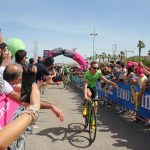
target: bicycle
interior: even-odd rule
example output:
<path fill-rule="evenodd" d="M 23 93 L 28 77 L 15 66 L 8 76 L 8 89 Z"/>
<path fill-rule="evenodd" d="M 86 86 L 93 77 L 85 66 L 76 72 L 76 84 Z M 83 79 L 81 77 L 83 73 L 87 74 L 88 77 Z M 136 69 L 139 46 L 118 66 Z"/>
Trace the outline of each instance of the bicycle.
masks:
<path fill-rule="evenodd" d="M 82 113 L 85 119 L 84 129 L 86 129 L 89 125 L 88 133 L 89 131 L 90 142 L 94 142 L 96 137 L 97 129 L 97 121 L 95 109 L 95 104 L 96 100 L 98 102 L 101 100 L 97 99 L 93 99 L 90 101 L 86 101 L 85 108 L 86 106 L 86 114 L 83 114 L 85 112 L 82 112 Z"/>
<path fill-rule="evenodd" d="M 67 75 L 63 77 L 63 84 L 64 88 L 68 89 L 66 88 L 68 88 L 68 84 L 69 80 Z"/>

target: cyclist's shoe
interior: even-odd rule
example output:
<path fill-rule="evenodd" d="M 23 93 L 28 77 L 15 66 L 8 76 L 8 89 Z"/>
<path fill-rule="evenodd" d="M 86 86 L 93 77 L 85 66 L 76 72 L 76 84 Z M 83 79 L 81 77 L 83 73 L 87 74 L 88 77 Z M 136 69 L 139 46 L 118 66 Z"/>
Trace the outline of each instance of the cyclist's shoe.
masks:
<path fill-rule="evenodd" d="M 82 111 L 83 117 L 87 115 L 87 107 L 84 105 L 82 109 Z"/>
<path fill-rule="evenodd" d="M 96 130 L 95 129 L 95 120 L 93 120 L 92 123 L 92 129 Z"/>

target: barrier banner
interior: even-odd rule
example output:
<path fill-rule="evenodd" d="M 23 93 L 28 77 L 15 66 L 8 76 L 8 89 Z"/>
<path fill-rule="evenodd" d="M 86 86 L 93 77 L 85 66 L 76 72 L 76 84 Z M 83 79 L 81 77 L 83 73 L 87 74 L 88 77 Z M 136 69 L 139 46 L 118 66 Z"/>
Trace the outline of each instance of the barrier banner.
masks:
<path fill-rule="evenodd" d="M 112 102 L 123 107 L 130 109 L 134 111 L 139 115 L 145 118 L 150 119 L 150 87 L 149 90 L 143 93 L 141 97 L 139 97 L 140 89 L 139 85 L 138 84 L 134 85 L 130 84 L 126 84 L 122 82 L 119 82 L 117 85 L 119 86 L 116 88 L 114 88 L 110 85 L 104 85 L 99 81 L 98 80 L 96 88 L 96 92 L 99 98 L 100 97 L 106 97 L 108 101 Z M 78 79 L 79 78 L 74 76 L 73 81 L 74 82 L 77 84 L 83 85 L 83 79 L 81 79 L 79 83 Z"/>
<path fill-rule="evenodd" d="M 137 114 L 146 118 L 150 118 L 150 91 L 146 92 L 139 98 L 139 94 L 140 90 L 139 85 L 136 84 L 136 85 L 122 83 L 118 83 L 118 87 L 116 88 L 114 88 L 110 85 L 106 86 L 103 88 L 102 89 L 101 84 L 99 81 L 99 88 L 97 88 L 99 98 L 100 96 L 104 96 L 108 98 L 108 101 L 110 101 L 120 105 L 124 107 L 132 110 L 136 112 L 137 112 Z"/>

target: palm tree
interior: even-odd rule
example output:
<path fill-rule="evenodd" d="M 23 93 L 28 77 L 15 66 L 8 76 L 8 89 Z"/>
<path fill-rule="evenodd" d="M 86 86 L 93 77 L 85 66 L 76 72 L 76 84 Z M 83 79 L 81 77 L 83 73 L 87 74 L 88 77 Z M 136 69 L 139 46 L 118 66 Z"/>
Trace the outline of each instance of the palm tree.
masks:
<path fill-rule="evenodd" d="M 107 56 L 108 60 L 109 63 L 111 56 L 109 53 Z"/>
<path fill-rule="evenodd" d="M 118 58 L 117 55 L 113 55 L 112 58 L 114 61 Z"/>
<path fill-rule="evenodd" d="M 97 61 L 98 58 L 99 60 L 99 55 L 97 53 L 95 57 L 96 61 Z"/>
<path fill-rule="evenodd" d="M 103 51 L 102 56 L 103 62 L 106 57 L 106 53 L 104 52 Z"/>
<path fill-rule="evenodd" d="M 98 60 L 99 65 L 100 63 L 101 58 L 100 54 L 97 54 L 96 57 L 96 62 Z"/>
<path fill-rule="evenodd" d="M 137 47 L 139 47 L 139 61 L 140 63 L 141 53 L 141 49 L 145 47 L 145 46 L 144 42 L 139 40 L 138 43 Z"/>

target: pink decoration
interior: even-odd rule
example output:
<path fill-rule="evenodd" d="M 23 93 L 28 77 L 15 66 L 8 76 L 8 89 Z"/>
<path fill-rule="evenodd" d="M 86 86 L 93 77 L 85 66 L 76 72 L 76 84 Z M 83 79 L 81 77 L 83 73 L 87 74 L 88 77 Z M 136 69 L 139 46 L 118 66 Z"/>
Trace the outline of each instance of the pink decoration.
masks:
<path fill-rule="evenodd" d="M 1 97 L 0 95 L 0 128 L 2 128 L 11 120 L 13 116 L 15 111 L 18 109 L 19 105 L 19 104 L 16 103 L 16 102 L 9 98 L 8 99 L 4 93 Z"/>

